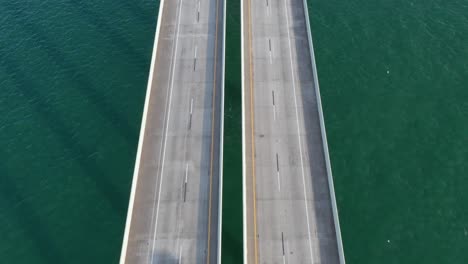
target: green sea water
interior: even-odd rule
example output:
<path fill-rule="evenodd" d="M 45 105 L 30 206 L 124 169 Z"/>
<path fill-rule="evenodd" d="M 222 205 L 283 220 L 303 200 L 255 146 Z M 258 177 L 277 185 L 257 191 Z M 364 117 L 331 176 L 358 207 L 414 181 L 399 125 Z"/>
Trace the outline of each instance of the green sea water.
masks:
<path fill-rule="evenodd" d="M 85 1 L 63 0 L 23 0 L 19 1 L 1 1 L 0 6 L 0 236 L 0 263 L 117 263 L 121 246 L 145 93 L 154 35 L 158 2 L 151 0 L 132 1 L 120 0 Z"/>
<path fill-rule="evenodd" d="M 461 0 L 367 1 L 308 0 L 312 28 L 346 257 L 348 263 L 465 263 L 468 257 L 468 149 L 468 2 Z M 0 255 L 1 263 L 117 263 L 121 245 L 158 9 L 158 1 L 150 0 L 123 1 L 13 0 L 0 3 Z M 223 263 L 242 263 L 242 219 L 240 13 L 240 1 L 227 0 L 227 26 L 223 230 Z"/>
<path fill-rule="evenodd" d="M 376 1 L 354 0 L 346 1 L 326 0 L 311 0 L 310 7 L 312 28 L 333 169 L 345 252 L 348 263 L 468 263 L 468 115 L 468 2 L 461 0 L 380 0 Z"/>

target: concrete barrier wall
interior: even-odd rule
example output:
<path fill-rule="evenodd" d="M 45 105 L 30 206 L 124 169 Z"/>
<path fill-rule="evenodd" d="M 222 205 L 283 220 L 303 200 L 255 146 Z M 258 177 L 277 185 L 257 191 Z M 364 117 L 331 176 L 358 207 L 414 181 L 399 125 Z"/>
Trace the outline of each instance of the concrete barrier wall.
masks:
<path fill-rule="evenodd" d="M 309 16 L 307 0 L 303 0 L 305 18 L 310 52 L 313 71 L 314 83 L 316 95 L 317 105 L 319 113 L 319 117 L 322 137 L 324 154 L 325 158 L 330 193 L 332 205 L 332 209 L 336 234 L 339 258 L 341 264 L 345 264 L 345 260 L 340 227 L 338 211 L 336 200 L 332 173 L 328 147 L 327 140 L 326 131 L 321 100 L 318 78 L 317 69 L 316 64 L 312 37 Z"/>

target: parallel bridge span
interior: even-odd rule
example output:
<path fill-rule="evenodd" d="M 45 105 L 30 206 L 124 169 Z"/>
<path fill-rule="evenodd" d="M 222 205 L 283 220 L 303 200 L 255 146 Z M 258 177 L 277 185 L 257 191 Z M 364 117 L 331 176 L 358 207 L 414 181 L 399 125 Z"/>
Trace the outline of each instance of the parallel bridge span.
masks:
<path fill-rule="evenodd" d="M 224 85 L 224 49 L 225 5 L 224 0 L 161 0 L 138 149 L 120 263 L 220 263 L 222 177 L 222 145 Z"/>
<path fill-rule="evenodd" d="M 306 0 L 242 0 L 242 89 L 244 241 L 244 263 L 345 263 L 322 109 Z M 221 255 L 222 156 L 223 138 L 225 26 L 225 0 L 161 0 L 139 143 L 120 263 L 220 263 Z"/>
<path fill-rule="evenodd" d="M 331 171 L 311 35 L 306 0 L 242 0 L 242 56 L 243 148 L 244 264 L 271 263 L 328 263 L 345 263 Z"/>

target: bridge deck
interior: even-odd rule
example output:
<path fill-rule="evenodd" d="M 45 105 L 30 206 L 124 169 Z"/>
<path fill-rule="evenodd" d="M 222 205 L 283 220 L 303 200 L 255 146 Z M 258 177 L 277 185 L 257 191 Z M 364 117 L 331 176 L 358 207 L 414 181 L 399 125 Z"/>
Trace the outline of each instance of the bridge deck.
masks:
<path fill-rule="evenodd" d="M 218 258 L 219 213 L 220 147 L 222 85 L 223 19 L 224 0 L 162 0 L 161 5 L 152 64 L 137 160 L 121 259 L 121 263 L 216 263 Z"/>
<path fill-rule="evenodd" d="M 314 81 L 314 69 L 311 58 L 303 0 L 243 0 L 243 81 L 244 177 L 244 244 L 244 256 L 246 264 L 263 263 L 340 263 L 339 248 L 337 241 L 327 169 L 322 136 L 317 96 Z"/>

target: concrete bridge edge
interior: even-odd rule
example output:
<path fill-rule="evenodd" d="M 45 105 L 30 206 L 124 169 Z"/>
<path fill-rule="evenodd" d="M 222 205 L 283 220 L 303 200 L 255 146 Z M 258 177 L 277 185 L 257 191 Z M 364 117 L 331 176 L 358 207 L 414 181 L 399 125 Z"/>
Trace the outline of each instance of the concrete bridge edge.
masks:
<path fill-rule="evenodd" d="M 220 136 L 220 156 L 219 160 L 220 164 L 219 167 L 219 173 L 220 177 L 219 182 L 219 199 L 218 206 L 219 204 L 218 213 L 218 264 L 222 263 L 221 262 L 222 252 L 222 219 L 223 185 L 223 160 L 224 152 L 223 154 L 224 146 L 223 147 L 224 139 L 224 111 L 225 89 L 225 57 L 226 23 L 226 0 L 222 0 L 223 4 L 223 29 L 222 62 L 222 70 L 221 89 L 222 93 L 221 98 L 221 113 Z"/>
<path fill-rule="evenodd" d="M 321 100 L 321 96 L 320 91 L 314 50 L 309 17 L 308 7 L 307 0 L 303 0 L 304 12 L 306 23 L 307 33 L 312 65 L 317 104 L 319 115 L 320 124 L 324 155 L 326 165 L 329 188 L 332 204 L 332 210 L 334 221 L 338 250 L 339 258 L 341 264 L 345 264 L 345 259 L 342 240 L 338 211 L 334 187 L 334 183 L 333 179 L 327 139 L 324 117 Z"/>

